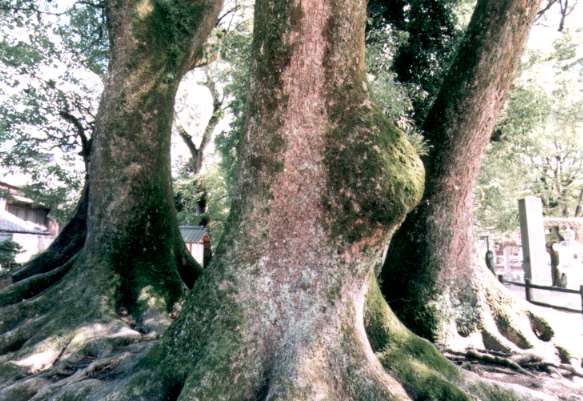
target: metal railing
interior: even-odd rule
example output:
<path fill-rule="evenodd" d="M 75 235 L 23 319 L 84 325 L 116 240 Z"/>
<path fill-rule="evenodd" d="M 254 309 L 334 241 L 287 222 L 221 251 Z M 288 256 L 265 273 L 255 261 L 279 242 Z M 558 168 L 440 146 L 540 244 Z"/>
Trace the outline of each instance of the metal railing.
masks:
<path fill-rule="evenodd" d="M 519 286 L 525 288 L 525 296 L 527 301 L 533 304 L 546 307 L 550 307 L 559 310 L 571 312 L 582 313 L 583 315 L 583 285 L 580 285 L 579 290 L 570 289 L 552 286 L 543 286 L 531 283 L 530 279 L 526 278 L 524 283 L 504 279 L 502 275 L 498 275 L 499 281 L 503 284 L 509 284 Z M 581 309 L 570 308 L 568 307 L 540 302 L 533 300 L 532 289 L 546 290 L 549 291 L 580 295 L 581 301 Z"/>

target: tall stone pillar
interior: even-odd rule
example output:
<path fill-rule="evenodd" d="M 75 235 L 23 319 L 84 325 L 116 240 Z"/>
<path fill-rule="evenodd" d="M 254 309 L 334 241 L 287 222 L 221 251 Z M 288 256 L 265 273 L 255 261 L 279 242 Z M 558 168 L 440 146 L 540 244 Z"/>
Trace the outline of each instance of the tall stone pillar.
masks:
<path fill-rule="evenodd" d="M 550 279 L 549 269 L 546 263 L 547 257 L 545 246 L 545 235 L 543 222 L 542 203 L 540 198 L 531 196 L 518 200 L 521 235 L 523 258 L 523 266 L 525 278 L 529 278 L 534 284 L 550 284 Z"/>

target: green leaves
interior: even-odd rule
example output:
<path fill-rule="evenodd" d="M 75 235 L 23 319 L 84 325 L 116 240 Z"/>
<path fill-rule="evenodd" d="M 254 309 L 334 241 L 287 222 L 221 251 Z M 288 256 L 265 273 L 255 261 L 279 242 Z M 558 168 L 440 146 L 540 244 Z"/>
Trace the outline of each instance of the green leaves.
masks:
<path fill-rule="evenodd" d="M 18 267 L 18 263 L 16 263 L 15 259 L 18 254 L 22 252 L 22 247 L 17 243 L 9 239 L 8 240 L 0 241 L 0 268 L 4 269 L 11 270 Z"/>
<path fill-rule="evenodd" d="M 583 84 L 581 73 L 582 69 L 577 60 L 577 44 L 567 32 L 555 43 L 550 54 L 533 54 L 527 61 L 515 86 L 509 95 L 504 112 L 499 121 L 482 168 L 476 193 L 477 216 L 482 226 L 504 231 L 513 231 L 517 225 L 516 199 L 526 195 L 536 195 L 542 197 L 545 214 L 551 216 L 574 216 L 581 211 L 581 192 L 583 188 Z"/>
<path fill-rule="evenodd" d="M 29 195 L 38 201 L 52 207 L 59 218 L 65 218 L 75 201 L 84 176 L 84 160 L 79 154 L 87 155 L 101 88 L 100 77 L 107 69 L 108 43 L 105 26 L 103 3 L 96 0 L 69 3 L 65 8 L 62 4 L 36 2 L 31 0 L 0 0 L 0 30 L 2 37 L 0 44 L 0 67 L 4 73 L 0 76 L 0 166 L 2 170 L 27 174 L 37 184 L 29 190 Z"/>

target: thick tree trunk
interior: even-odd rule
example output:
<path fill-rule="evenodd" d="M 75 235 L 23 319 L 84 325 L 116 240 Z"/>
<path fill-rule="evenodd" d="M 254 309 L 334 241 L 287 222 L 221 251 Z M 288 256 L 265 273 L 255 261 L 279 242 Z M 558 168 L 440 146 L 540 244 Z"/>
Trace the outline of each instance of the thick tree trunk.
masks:
<path fill-rule="evenodd" d="M 364 1 L 291 1 L 260 0 L 256 3 L 254 52 L 256 61 L 246 139 L 242 148 L 238 192 L 241 196 L 233 206 L 224 238 L 211 266 L 196 283 L 191 298 L 159 347 L 143 363 L 145 369 L 133 382 L 128 399 L 160 400 L 165 399 L 233 400 L 256 399 L 379 399 L 394 394 L 407 395 L 392 377 L 384 373 L 371 350 L 364 331 L 363 308 L 370 275 L 380 260 L 388 235 L 420 197 L 423 174 L 421 163 L 405 136 L 390 124 L 368 99 L 364 61 L 364 32 L 366 5 Z M 351 374 L 353 369 L 362 373 L 363 377 Z"/>
<path fill-rule="evenodd" d="M 502 303 L 511 301 L 486 267 L 475 258 L 472 219 L 472 193 L 482 157 L 523 49 L 531 25 L 537 12 L 540 1 L 518 0 L 479 0 L 464 40 L 439 95 L 422 128 L 432 148 L 424 161 L 427 170 L 425 192 L 422 202 L 407 218 L 404 224 L 392 240 L 382 275 L 383 293 L 399 317 L 418 334 L 446 344 L 455 335 L 467 336 L 481 330 L 483 345 L 506 349 L 513 343 L 522 348 L 530 347 L 534 336 L 525 337 L 514 329 Z M 500 331 L 510 341 L 494 340 L 493 331 Z M 489 308 L 484 307 L 484 303 L 496 303 Z"/>
<path fill-rule="evenodd" d="M 69 249 L 59 238 L 60 253 L 71 250 L 58 266 L 39 266 L 38 271 L 25 270 L 27 277 L 0 291 L 0 371 L 10 373 L 7 378 L 0 374 L 0 385 L 37 370 L 50 368 L 55 362 L 80 350 L 89 342 L 98 343 L 107 339 L 160 333 L 169 323 L 169 314 L 188 286 L 192 286 L 199 273 L 199 267 L 186 249 L 178 231 L 172 195 L 170 171 L 170 140 L 175 91 L 180 80 L 196 56 L 215 23 L 222 4 L 222 0 L 199 0 L 163 2 L 145 0 L 140 2 L 110 1 L 106 6 L 111 50 L 109 71 L 96 122 L 89 173 L 87 203 L 81 203 L 80 214 L 87 213 L 86 219 L 80 218 L 79 227 L 65 227 L 72 237 Z M 78 244 L 76 234 L 84 238 Z M 86 237 L 82 226 L 86 221 Z M 47 263 L 53 259 L 44 257 Z"/>
<path fill-rule="evenodd" d="M 242 143 L 237 197 L 212 266 L 200 276 L 179 318 L 171 326 L 160 343 L 109 394 L 109 400 L 408 400 L 412 399 L 475 400 L 455 384 L 462 384 L 461 374 L 426 341 L 411 334 L 398 322 L 380 295 L 374 276 L 388 239 L 407 211 L 418 201 L 422 191 L 423 171 L 421 162 L 403 134 L 384 118 L 368 98 L 364 60 L 364 32 L 366 4 L 364 0 L 300 0 L 294 1 L 260 0 L 256 2 L 254 52 L 256 63 L 245 139 Z M 471 387 L 479 399 L 490 399 L 477 387 Z M 373 341 L 371 346 L 365 330 L 365 320 Z M 382 353 L 380 362 L 374 351 Z"/>
<path fill-rule="evenodd" d="M 282 401 L 343 400 L 502 400 L 499 390 L 462 379 L 462 374 L 444 359 L 430 343 L 415 336 L 399 323 L 380 295 L 373 273 L 381 259 L 386 242 L 407 211 L 420 199 L 423 182 L 423 166 L 403 134 L 390 124 L 368 99 L 364 64 L 365 0 L 258 0 L 256 4 L 254 53 L 256 61 L 246 137 L 242 144 L 238 194 L 223 238 L 212 266 L 201 274 L 180 315 L 157 345 L 137 364 L 133 358 L 122 355 L 43 389 L 34 396 L 33 401 L 65 399 L 154 401 L 159 400 L 278 400 Z"/>

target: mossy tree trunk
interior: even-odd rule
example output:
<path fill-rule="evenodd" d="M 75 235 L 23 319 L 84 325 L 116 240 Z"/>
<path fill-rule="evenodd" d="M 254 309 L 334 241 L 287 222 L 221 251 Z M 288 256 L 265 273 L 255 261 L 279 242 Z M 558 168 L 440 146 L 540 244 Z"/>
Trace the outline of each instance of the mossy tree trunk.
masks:
<path fill-rule="evenodd" d="M 466 379 L 426 341 L 412 334 L 396 319 L 381 296 L 373 275 L 392 232 L 421 197 L 424 175 L 421 161 L 403 134 L 384 118 L 368 98 L 364 60 L 365 0 L 257 0 L 254 37 L 254 77 L 245 138 L 241 143 L 238 194 L 212 266 L 201 273 L 180 315 L 163 337 L 137 365 L 126 355 L 88 372 L 37 392 L 33 401 L 96 400 L 166 401 L 171 400 L 292 400 L 296 401 L 329 400 L 506 400 L 495 390 Z"/>
<path fill-rule="evenodd" d="M 0 363 L 27 360 L 22 366 L 35 370 L 48 368 L 58 359 L 80 348 L 88 341 L 127 332 L 158 333 L 169 323 L 169 313 L 188 287 L 192 286 L 200 268 L 187 251 L 178 231 L 172 193 L 170 170 L 170 140 L 175 92 L 181 78 L 193 64 L 216 21 L 222 5 L 222 0 L 138 1 L 112 1 L 106 3 L 111 56 L 108 74 L 98 113 L 92 146 L 85 199 L 80 210 L 83 224 L 70 244 L 77 252 L 69 252 L 60 265 L 43 266 L 0 292 Z M 60 238 L 59 246 L 68 250 L 65 238 Z M 82 243 L 73 242 L 80 235 Z"/>
<path fill-rule="evenodd" d="M 96 124 L 89 178 L 90 196 L 87 226 L 88 232 L 84 252 L 93 260 L 112 267 L 120 277 L 120 306 L 134 308 L 140 291 L 147 288 L 171 306 L 182 294 L 182 279 L 190 286 L 194 283 L 195 274 L 184 260 L 186 253 L 177 228 L 171 185 L 170 156 L 170 134 L 177 86 L 214 24 L 221 5 L 221 1 L 183 1 L 169 2 L 145 1 L 133 2 L 111 3 L 108 9 L 108 19 L 111 42 L 111 63 Z"/>
<path fill-rule="evenodd" d="M 529 348 L 536 339 L 528 326 L 539 322 L 533 317 L 532 323 L 525 317 L 514 322 L 508 306 L 513 303 L 480 259 L 475 258 L 472 219 L 473 190 L 480 163 L 495 124 L 496 118 L 512 80 L 530 29 L 541 1 L 519 0 L 479 0 L 464 39 L 438 96 L 423 126 L 424 133 L 431 147 L 424 161 L 427 172 L 423 199 L 419 206 L 410 214 L 391 242 L 382 275 L 382 291 L 397 315 L 415 332 L 429 339 L 448 344 L 456 337 L 470 337 L 474 333 L 478 333 L 477 343 L 483 346 L 507 350 L 516 345 L 521 348 Z"/>
<path fill-rule="evenodd" d="M 461 374 L 426 341 L 416 337 L 399 323 L 379 294 L 374 276 L 390 234 L 421 197 L 424 174 L 421 162 L 405 135 L 393 126 L 369 100 L 364 62 L 365 0 L 257 0 L 255 8 L 254 57 L 252 93 L 240 156 L 237 196 L 212 265 L 198 279 L 181 314 L 162 339 L 110 396 L 117 400 L 398 400 L 423 399 L 474 400 L 453 383 L 461 383 Z M 371 332 L 372 346 L 365 331 Z"/>

